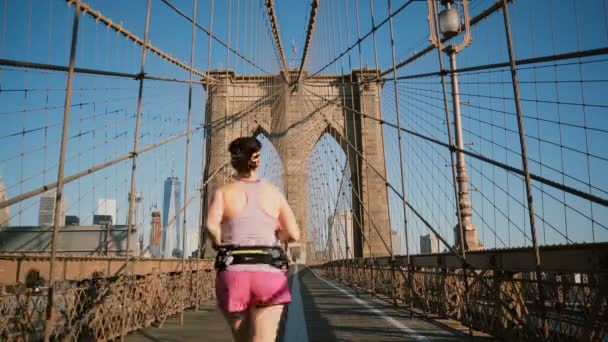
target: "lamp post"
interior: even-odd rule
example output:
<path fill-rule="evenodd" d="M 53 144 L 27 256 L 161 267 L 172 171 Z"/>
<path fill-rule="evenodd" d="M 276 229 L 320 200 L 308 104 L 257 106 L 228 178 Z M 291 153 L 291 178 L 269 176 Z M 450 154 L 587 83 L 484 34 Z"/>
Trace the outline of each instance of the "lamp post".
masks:
<path fill-rule="evenodd" d="M 459 222 L 454 229 L 457 249 L 462 251 L 479 249 L 480 245 L 477 236 L 477 227 L 472 221 L 472 206 L 469 195 L 467 170 L 464 155 L 464 143 L 463 139 L 458 78 L 456 59 L 457 54 L 465 48 L 471 41 L 469 18 L 468 0 L 438 0 L 444 8 L 441 12 L 437 13 L 436 0 L 427 0 L 429 11 L 430 39 L 433 44 L 448 54 L 450 62 L 454 130 L 455 142 L 453 146 L 450 137 L 450 143 L 452 150 L 456 155 L 456 165 L 457 201 Z M 464 31 L 463 40 L 458 44 L 451 44 L 443 47 L 443 43 Z M 459 10 L 460 5 L 463 17 L 461 21 L 461 14 Z"/>

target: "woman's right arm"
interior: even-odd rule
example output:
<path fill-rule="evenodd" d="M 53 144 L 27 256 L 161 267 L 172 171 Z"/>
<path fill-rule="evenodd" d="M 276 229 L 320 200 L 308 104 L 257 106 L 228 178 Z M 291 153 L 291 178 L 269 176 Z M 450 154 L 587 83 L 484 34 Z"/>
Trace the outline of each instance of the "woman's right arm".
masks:
<path fill-rule="evenodd" d="M 299 240 L 300 236 L 299 228 L 294 214 L 286 199 L 281 193 L 277 191 L 277 195 L 279 198 L 279 222 L 281 226 L 281 231 L 278 235 L 288 242 L 294 242 Z"/>
<path fill-rule="evenodd" d="M 207 229 L 214 244 L 219 246 L 221 243 L 221 223 L 223 216 L 224 207 L 223 202 L 224 202 L 223 195 L 221 189 L 217 189 L 213 197 L 212 201 L 209 207 L 207 221 L 206 223 Z"/>

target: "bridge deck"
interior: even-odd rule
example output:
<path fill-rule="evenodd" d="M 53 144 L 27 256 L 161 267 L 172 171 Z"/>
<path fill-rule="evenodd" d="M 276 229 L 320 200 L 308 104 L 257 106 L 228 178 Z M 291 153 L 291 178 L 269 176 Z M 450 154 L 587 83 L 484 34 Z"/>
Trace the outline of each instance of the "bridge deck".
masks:
<path fill-rule="evenodd" d="M 377 298 L 362 294 L 358 298 L 352 290 L 317 277 L 311 270 L 301 268 L 292 273 L 290 280 L 293 296 L 293 300 L 289 307 L 283 333 L 279 340 L 292 342 L 307 341 L 386 341 L 433 340 L 450 341 L 468 340 L 465 329 L 457 324 L 448 321 L 426 320 L 421 318 L 409 319 L 409 312 L 401 308 L 397 308 Z M 209 303 L 198 310 L 185 312 L 183 327 L 179 325 L 179 318 L 171 318 L 160 328 L 151 327 L 129 335 L 127 341 L 135 342 L 152 341 L 162 342 L 203 340 L 208 341 L 231 341 L 229 329 L 223 320 L 222 316 L 213 303 Z M 476 334 L 475 340 L 491 340 L 491 337 Z"/>

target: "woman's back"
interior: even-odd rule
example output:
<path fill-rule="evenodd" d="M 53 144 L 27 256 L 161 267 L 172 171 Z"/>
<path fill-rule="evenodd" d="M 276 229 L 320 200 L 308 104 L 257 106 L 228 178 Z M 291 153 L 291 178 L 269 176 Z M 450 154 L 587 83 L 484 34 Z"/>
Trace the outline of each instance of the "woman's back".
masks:
<path fill-rule="evenodd" d="M 259 180 L 242 178 L 237 181 L 225 185 L 216 190 L 208 212 L 207 227 L 215 244 L 264 245 L 275 245 L 277 238 L 282 241 L 294 241 L 299 239 L 299 230 L 294 214 L 283 195 L 271 184 Z"/>
<path fill-rule="evenodd" d="M 275 246 L 277 241 L 275 232 L 279 224 L 278 218 L 279 214 L 279 207 L 275 190 L 268 184 L 259 180 L 244 180 L 242 179 L 225 186 L 224 192 L 224 201 L 225 205 L 224 218 L 222 224 L 222 237 L 223 243 L 244 246 Z"/>

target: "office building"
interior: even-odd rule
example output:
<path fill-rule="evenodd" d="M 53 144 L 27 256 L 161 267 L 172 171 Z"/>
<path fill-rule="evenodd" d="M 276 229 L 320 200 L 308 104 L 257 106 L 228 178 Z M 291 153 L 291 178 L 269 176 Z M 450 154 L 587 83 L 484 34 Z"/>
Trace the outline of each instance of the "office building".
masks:
<path fill-rule="evenodd" d="M 394 255 L 398 255 L 403 254 L 402 249 L 402 241 L 401 236 L 398 232 L 391 229 L 391 238 L 393 253 Z"/>
<path fill-rule="evenodd" d="M 161 222 L 161 212 L 157 210 L 153 210 L 151 213 L 151 232 L 149 246 L 148 250 L 151 256 L 156 258 L 161 257 L 161 231 L 162 227 Z"/>
<path fill-rule="evenodd" d="M 330 248 L 329 255 L 330 259 L 332 260 L 348 258 L 352 258 L 353 244 L 353 229 L 352 214 L 349 210 L 345 212 L 336 212 L 328 221 L 328 238 L 330 239 L 329 248 Z"/>
<path fill-rule="evenodd" d="M 80 225 L 80 221 L 78 216 L 74 216 L 68 215 L 65 218 L 65 225 L 68 226 L 76 226 Z"/>
<path fill-rule="evenodd" d="M 420 236 L 420 253 L 423 254 L 439 253 L 440 251 L 440 243 L 439 239 L 434 233 L 430 233 L 430 234 Z"/>
<path fill-rule="evenodd" d="M 162 218 L 163 228 L 161 245 L 162 255 L 165 257 L 171 257 L 181 255 L 181 249 L 182 245 L 181 240 L 181 217 L 180 213 L 181 207 L 181 183 L 178 178 L 173 176 L 167 178 L 164 184 L 163 203 L 163 214 Z"/>
<path fill-rule="evenodd" d="M 133 212 L 132 220 L 133 230 L 137 235 L 138 244 L 141 251 L 149 245 L 150 237 L 150 232 L 145 228 L 149 226 L 144 224 L 144 216 L 143 197 L 141 193 L 134 193 Z M 130 195 L 127 199 L 129 201 L 130 199 Z"/>
<path fill-rule="evenodd" d="M 56 193 L 54 192 L 45 192 L 40 196 L 39 213 L 38 226 L 53 226 L 54 224 Z M 59 223 L 60 227 L 65 225 L 65 194 L 63 194 L 62 199 L 60 205 L 60 211 L 61 215 Z"/>
<path fill-rule="evenodd" d="M 56 240 L 57 255 L 72 256 L 125 256 L 127 244 L 127 227 L 123 225 L 106 227 L 97 225 L 82 226 L 78 225 L 66 225 L 57 231 Z M 0 253 L 16 253 L 23 254 L 36 253 L 50 253 L 52 244 L 53 230 L 46 226 L 12 226 L 0 230 Z M 132 233 L 129 243 L 130 255 L 136 255 L 136 235 Z M 109 229 L 111 238 L 107 239 Z"/>
<path fill-rule="evenodd" d="M 0 209 L 0 228 L 2 227 L 6 227 L 10 225 L 10 207 L 8 206 Z M 6 187 L 1 177 L 0 180 L 0 202 L 8 200 L 7 199 Z"/>
<path fill-rule="evenodd" d="M 112 199 L 100 198 L 98 201 L 96 210 L 95 214 L 98 215 L 111 216 L 111 221 L 114 225 L 118 224 L 117 220 L 116 211 L 117 206 L 116 205 L 116 199 Z"/>
<path fill-rule="evenodd" d="M 187 250 L 185 255 L 195 255 L 197 252 L 199 247 L 200 239 L 200 235 L 197 229 L 194 231 L 190 231 L 186 237 L 187 245 L 188 250 Z"/>
<path fill-rule="evenodd" d="M 112 216 L 110 215 L 97 215 L 97 214 L 93 216 L 93 224 L 96 225 L 113 225 L 114 223 L 112 220 Z"/>

